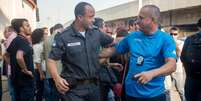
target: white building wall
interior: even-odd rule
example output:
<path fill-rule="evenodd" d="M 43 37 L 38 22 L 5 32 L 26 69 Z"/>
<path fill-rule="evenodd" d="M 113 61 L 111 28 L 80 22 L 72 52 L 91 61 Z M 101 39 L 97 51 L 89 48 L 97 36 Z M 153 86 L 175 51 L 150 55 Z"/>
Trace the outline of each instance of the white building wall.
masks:
<path fill-rule="evenodd" d="M 32 28 L 32 30 L 36 28 L 36 9 L 33 9 L 31 5 L 25 0 L 0 0 L 0 12 L 1 10 L 0 15 L 0 39 L 2 38 L 2 34 L 5 26 L 10 25 L 10 21 L 14 18 L 26 18 L 29 22 Z M 7 18 L 7 22 L 6 20 Z"/>
<path fill-rule="evenodd" d="M 0 9 L 0 39 L 1 39 L 3 34 L 4 28 L 5 26 L 9 25 L 9 19 L 6 18 L 6 15 L 5 17 Z"/>
<path fill-rule="evenodd" d="M 124 4 L 109 8 L 99 11 L 96 14 L 97 17 L 101 17 L 102 18 L 106 21 L 118 20 L 119 19 L 131 17 L 137 16 L 138 14 L 139 0 L 135 0 Z M 142 0 L 142 7 L 143 5 L 152 4 L 156 5 L 160 8 L 161 12 L 165 12 L 166 11 L 178 9 L 192 7 L 201 5 L 201 0 Z"/>

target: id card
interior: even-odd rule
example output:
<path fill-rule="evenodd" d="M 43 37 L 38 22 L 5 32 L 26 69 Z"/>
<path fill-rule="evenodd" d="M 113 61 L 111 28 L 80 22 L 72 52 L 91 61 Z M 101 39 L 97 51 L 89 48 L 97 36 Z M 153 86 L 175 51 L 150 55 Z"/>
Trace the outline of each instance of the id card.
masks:
<path fill-rule="evenodd" d="M 144 62 L 144 57 L 143 56 L 139 56 L 137 59 L 136 63 L 138 66 L 142 66 Z"/>

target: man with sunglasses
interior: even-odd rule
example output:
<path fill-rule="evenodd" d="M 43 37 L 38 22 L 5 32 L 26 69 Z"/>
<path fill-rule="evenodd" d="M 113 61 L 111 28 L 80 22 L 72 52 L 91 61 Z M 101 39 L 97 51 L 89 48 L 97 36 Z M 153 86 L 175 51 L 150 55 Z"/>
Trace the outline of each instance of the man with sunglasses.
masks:
<path fill-rule="evenodd" d="M 177 40 L 177 39 L 179 35 L 179 29 L 177 27 L 174 27 L 170 28 L 170 35 L 175 39 L 173 40 Z"/>
<path fill-rule="evenodd" d="M 172 72 L 171 79 L 172 77 L 172 82 L 176 89 L 179 94 L 181 101 L 185 101 L 184 92 L 184 73 L 183 66 L 180 59 L 181 53 L 183 46 L 184 42 L 178 39 L 179 35 L 179 29 L 177 27 L 174 27 L 170 28 L 170 34 L 173 38 L 176 44 L 176 52 L 178 59 L 177 57 L 177 62 L 176 64 L 177 68 L 175 72 L 173 74 Z"/>
<path fill-rule="evenodd" d="M 128 35 L 122 40 L 113 48 L 111 48 L 107 50 L 101 51 L 103 52 L 98 55 L 102 58 L 103 57 L 108 57 L 115 54 L 124 54 L 130 52 L 131 55 L 129 60 L 130 60 L 129 68 L 127 76 L 125 80 L 126 101 L 166 101 L 164 84 L 164 78 L 165 76 L 170 74 L 175 71 L 176 67 L 176 48 L 175 43 L 172 37 L 168 34 L 159 30 L 158 28 L 160 16 L 160 10 L 157 6 L 153 5 L 146 5 L 141 8 L 141 9 L 139 13 L 138 18 L 139 31 L 131 33 Z"/>

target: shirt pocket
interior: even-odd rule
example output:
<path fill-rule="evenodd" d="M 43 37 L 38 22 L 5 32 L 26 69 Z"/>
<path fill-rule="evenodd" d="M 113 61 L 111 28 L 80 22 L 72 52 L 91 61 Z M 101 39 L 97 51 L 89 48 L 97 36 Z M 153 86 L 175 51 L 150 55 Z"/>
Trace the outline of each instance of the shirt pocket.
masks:
<path fill-rule="evenodd" d="M 83 47 L 84 49 L 83 43 L 79 42 L 69 42 L 71 43 L 67 43 L 66 48 L 67 46 L 66 51 L 71 55 L 78 55 L 82 53 L 83 51 Z"/>

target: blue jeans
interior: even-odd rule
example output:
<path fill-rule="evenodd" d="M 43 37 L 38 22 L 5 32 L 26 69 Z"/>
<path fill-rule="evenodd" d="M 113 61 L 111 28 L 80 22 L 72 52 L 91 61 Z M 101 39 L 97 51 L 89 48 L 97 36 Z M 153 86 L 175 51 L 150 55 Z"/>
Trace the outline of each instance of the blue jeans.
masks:
<path fill-rule="evenodd" d="M 59 98 L 59 93 L 56 88 L 56 87 L 52 78 L 48 78 L 50 79 L 46 79 L 46 81 L 44 83 L 44 94 L 46 101 L 59 101 L 60 97 Z"/>
<path fill-rule="evenodd" d="M 8 87 L 9 93 L 11 97 L 11 101 L 15 101 L 14 92 L 14 88 L 11 82 L 11 80 L 9 76 L 8 79 Z"/>
<path fill-rule="evenodd" d="M 126 95 L 126 101 L 166 101 L 166 95 L 165 94 L 161 94 L 161 95 L 151 98 L 144 99 L 140 98 L 133 97 Z"/>
<path fill-rule="evenodd" d="M 201 78 L 197 79 L 199 78 L 194 79 L 196 78 L 186 77 L 185 88 L 185 93 L 186 101 L 201 101 Z"/>

